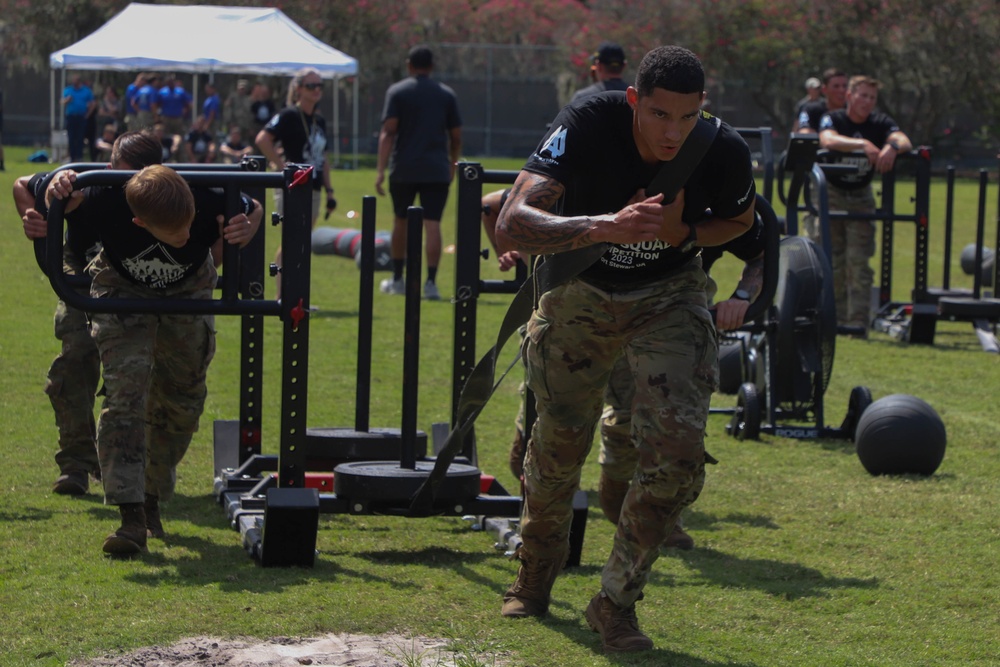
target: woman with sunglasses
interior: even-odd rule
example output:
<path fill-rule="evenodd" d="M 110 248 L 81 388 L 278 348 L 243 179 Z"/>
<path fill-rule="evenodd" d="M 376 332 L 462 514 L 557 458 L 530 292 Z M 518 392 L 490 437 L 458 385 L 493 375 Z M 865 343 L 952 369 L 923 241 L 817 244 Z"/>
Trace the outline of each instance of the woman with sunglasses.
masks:
<path fill-rule="evenodd" d="M 317 108 L 323 92 L 323 83 L 320 73 L 312 68 L 305 68 L 295 73 L 290 84 L 287 99 L 287 106 L 275 115 L 258 133 L 255 141 L 258 148 L 268 159 L 275 171 L 283 171 L 287 163 L 313 165 L 312 182 L 312 224 L 314 225 L 321 206 L 321 191 L 325 190 L 328 208 L 334 208 L 333 190 L 326 158 L 327 137 L 325 120 Z M 281 190 L 275 190 L 275 207 L 279 214 L 283 214 Z M 282 254 L 280 246 L 274 263 L 280 268 Z M 280 297 L 280 271 L 277 275 L 278 293 Z"/>

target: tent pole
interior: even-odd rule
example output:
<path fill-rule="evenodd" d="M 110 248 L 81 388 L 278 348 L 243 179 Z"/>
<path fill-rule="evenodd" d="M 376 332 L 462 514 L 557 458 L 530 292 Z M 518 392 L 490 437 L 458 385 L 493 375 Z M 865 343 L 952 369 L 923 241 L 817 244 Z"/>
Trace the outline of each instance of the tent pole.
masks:
<path fill-rule="evenodd" d="M 50 84 L 49 88 L 50 100 L 50 145 L 52 141 L 56 127 L 55 122 L 55 94 L 54 90 L 55 82 L 55 71 L 50 68 Z"/>
<path fill-rule="evenodd" d="M 354 75 L 354 154 L 354 168 L 358 169 L 358 80 L 359 76 L 357 72 Z"/>
<path fill-rule="evenodd" d="M 60 101 L 60 113 L 57 115 L 59 128 L 62 130 L 66 130 L 65 123 L 65 114 L 62 110 L 62 92 L 66 86 L 66 69 L 64 68 L 60 70 L 61 76 L 61 80 L 59 85 L 57 88 Z"/>
<path fill-rule="evenodd" d="M 192 92 L 192 110 L 191 125 L 193 125 L 193 121 L 200 113 L 199 97 L 200 85 L 198 72 L 193 73 Z"/>
<path fill-rule="evenodd" d="M 339 113 L 339 106 L 338 102 L 339 94 L 339 83 L 340 77 L 338 73 L 333 79 L 333 94 L 331 95 L 333 124 L 334 128 L 334 167 L 340 167 L 340 136 Z"/>

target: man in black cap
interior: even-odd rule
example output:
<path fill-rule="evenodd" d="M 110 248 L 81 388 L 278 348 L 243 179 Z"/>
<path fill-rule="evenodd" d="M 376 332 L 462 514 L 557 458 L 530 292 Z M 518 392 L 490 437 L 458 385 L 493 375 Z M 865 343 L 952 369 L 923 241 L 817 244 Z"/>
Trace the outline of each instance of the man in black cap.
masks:
<path fill-rule="evenodd" d="M 461 120 L 456 97 L 451 88 L 430 78 L 433 67 L 433 53 L 425 45 L 412 47 L 407 58 L 408 77 L 390 86 L 386 93 L 378 146 L 376 191 L 383 196 L 387 168 L 389 173 L 388 183 L 393 205 L 394 219 L 391 245 L 393 262 L 393 277 L 380 282 L 380 291 L 389 294 L 405 294 L 403 279 L 407 233 L 406 220 L 407 210 L 418 198 L 424 213 L 425 248 L 427 262 L 427 281 L 424 286 L 424 297 L 431 300 L 442 299 L 435 280 L 442 249 L 440 222 L 457 161 L 461 153 Z"/>
<path fill-rule="evenodd" d="M 621 78 L 626 64 L 625 52 L 620 45 L 610 42 L 603 42 L 592 56 L 591 76 L 594 81 L 592 85 L 578 90 L 574 95 L 571 102 L 575 102 L 584 97 L 609 90 L 627 90 L 628 84 Z"/>

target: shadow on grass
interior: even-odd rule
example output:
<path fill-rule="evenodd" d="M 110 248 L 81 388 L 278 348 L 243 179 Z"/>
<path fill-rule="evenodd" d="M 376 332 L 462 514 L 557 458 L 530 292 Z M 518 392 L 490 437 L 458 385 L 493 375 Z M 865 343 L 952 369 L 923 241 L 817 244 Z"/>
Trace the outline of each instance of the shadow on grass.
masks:
<path fill-rule="evenodd" d="M 843 588 L 858 588 L 867 589 L 879 587 L 878 578 L 867 579 L 827 577 L 817 570 L 797 564 L 768 559 L 741 558 L 709 548 L 697 548 L 691 551 L 677 551 L 676 556 L 683 560 L 687 566 L 696 571 L 704 578 L 724 587 L 742 589 L 755 589 L 789 600 L 826 595 L 829 590 Z M 697 581 L 692 585 L 703 585 Z"/>
<path fill-rule="evenodd" d="M 654 665 L 658 667 L 758 667 L 757 663 L 707 660 L 676 651 L 656 648 L 649 651 L 621 654 L 604 654 L 599 634 L 591 630 L 586 621 L 581 619 L 581 614 L 572 619 L 555 618 L 550 615 L 536 621 L 550 630 L 560 633 L 569 640 L 583 647 L 590 648 L 595 655 L 602 656 L 611 664 L 627 666 L 648 667 Z M 641 626 L 641 608 L 639 612 Z"/>
<path fill-rule="evenodd" d="M 29 507 L 15 508 L 17 507 L 9 507 L 5 509 L 0 509 L 0 522 L 35 522 L 46 521 L 52 518 L 54 511 Z"/>
<path fill-rule="evenodd" d="M 479 553 L 466 551 L 458 551 L 442 547 L 426 547 L 418 550 L 398 550 L 392 549 L 352 553 L 351 556 L 363 559 L 373 564 L 386 566 L 395 565 L 411 565 L 418 564 L 422 567 L 445 570 L 456 578 L 494 592 L 499 600 L 508 586 L 505 582 L 499 586 L 495 579 L 483 575 L 474 569 L 473 565 L 496 563 L 498 568 L 508 566 L 508 561 L 501 556 L 488 552 Z M 516 569 L 511 565 L 511 582 L 516 574 Z"/>
<path fill-rule="evenodd" d="M 685 527 L 695 528 L 701 530 L 718 530 L 717 524 L 738 524 L 753 528 L 762 528 L 770 530 L 777 530 L 781 527 L 769 516 L 745 513 L 731 513 L 727 515 L 719 516 L 690 507 L 683 511 L 683 520 Z M 588 498 L 589 514 L 604 519 L 596 491 L 587 491 Z"/>
<path fill-rule="evenodd" d="M 472 553 L 452 550 L 442 547 L 427 547 L 422 549 L 408 551 L 391 549 L 352 553 L 354 557 L 362 558 L 374 564 L 386 566 L 420 564 L 420 566 L 441 569 L 466 582 L 477 585 L 495 594 L 498 610 L 504 593 L 516 576 L 516 566 L 503 558 L 491 553 Z M 580 609 L 555 592 L 551 604 L 552 611 L 559 610 L 572 618 L 559 618 L 551 614 L 536 621 L 549 629 L 559 632 L 572 641 L 582 646 L 589 647 L 597 654 L 602 654 L 599 635 L 590 630 L 585 621 L 581 621 Z M 675 651 L 656 649 L 646 652 L 624 655 L 607 655 L 608 662 L 623 665 L 705 667 L 758 667 L 753 663 L 708 661 Z M 504 579 L 499 585 L 496 579 L 481 574 L 471 566 L 483 564 L 495 564 L 497 570 L 509 570 L 509 579 Z M 602 567 L 597 564 L 567 569 L 576 577 L 592 578 L 596 587 Z"/>

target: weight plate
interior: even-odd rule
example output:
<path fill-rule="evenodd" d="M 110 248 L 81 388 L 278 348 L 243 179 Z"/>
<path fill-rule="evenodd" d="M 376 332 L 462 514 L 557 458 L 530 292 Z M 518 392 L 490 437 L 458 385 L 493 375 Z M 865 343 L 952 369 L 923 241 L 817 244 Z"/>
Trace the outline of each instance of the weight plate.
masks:
<path fill-rule="evenodd" d="M 408 502 L 422 485 L 434 468 L 434 461 L 417 461 L 414 469 L 400 467 L 399 461 L 358 461 L 338 465 L 334 470 L 334 490 L 337 496 L 352 501 Z M 474 466 L 452 463 L 438 489 L 437 500 L 466 501 L 476 498 L 480 491 L 480 470 Z"/>

